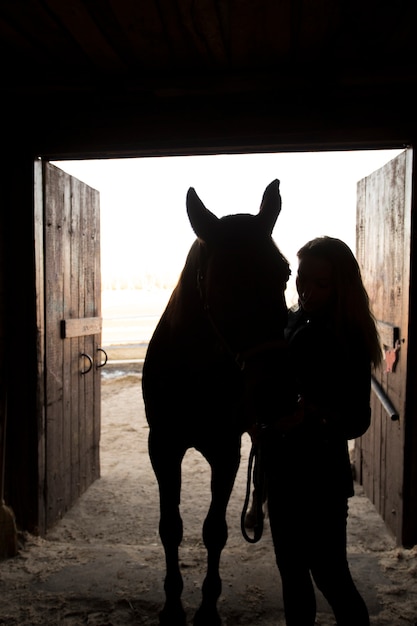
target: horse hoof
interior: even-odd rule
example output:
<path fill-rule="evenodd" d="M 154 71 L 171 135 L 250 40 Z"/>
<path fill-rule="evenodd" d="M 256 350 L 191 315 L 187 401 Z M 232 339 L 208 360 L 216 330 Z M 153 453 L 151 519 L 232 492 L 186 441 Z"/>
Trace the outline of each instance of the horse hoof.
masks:
<path fill-rule="evenodd" d="M 200 607 L 195 614 L 193 622 L 193 626 L 221 626 L 222 622 L 216 608 L 209 610 L 205 608 Z"/>
<path fill-rule="evenodd" d="M 182 606 L 181 601 L 179 604 L 171 605 L 165 605 L 163 609 L 159 614 L 159 624 L 162 626 L 186 626 L 187 622 L 186 618 L 186 614 Z"/>

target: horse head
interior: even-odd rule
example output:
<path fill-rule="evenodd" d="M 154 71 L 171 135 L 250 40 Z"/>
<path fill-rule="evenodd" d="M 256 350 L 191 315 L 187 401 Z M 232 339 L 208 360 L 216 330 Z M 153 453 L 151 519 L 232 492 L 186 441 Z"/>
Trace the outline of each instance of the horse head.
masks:
<path fill-rule="evenodd" d="M 281 340 L 287 317 L 287 310 L 284 293 L 290 273 L 288 263 L 272 239 L 272 232 L 281 209 L 281 200 L 279 190 L 279 181 L 275 180 L 266 188 L 257 215 L 235 214 L 219 218 L 206 208 L 193 188 L 189 189 L 187 196 L 187 211 L 191 225 L 198 238 L 199 260 L 197 271 L 197 280 L 203 307 L 219 339 L 236 355 L 252 351 L 261 345 Z"/>

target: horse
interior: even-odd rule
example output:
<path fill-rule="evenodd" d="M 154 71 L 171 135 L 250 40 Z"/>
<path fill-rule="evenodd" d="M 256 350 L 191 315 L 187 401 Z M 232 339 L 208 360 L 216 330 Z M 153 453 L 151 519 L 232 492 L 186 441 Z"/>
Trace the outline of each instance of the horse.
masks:
<path fill-rule="evenodd" d="M 177 284 L 150 340 L 143 367 L 142 388 L 149 433 L 148 445 L 150 459 L 159 487 L 160 511 L 159 532 L 165 553 L 166 567 L 164 584 L 165 604 L 159 615 L 160 625 L 185 626 L 186 617 L 181 598 L 183 583 L 179 562 L 179 548 L 184 533 L 179 507 L 181 490 L 181 464 L 187 449 L 193 447 L 203 455 L 211 467 L 211 501 L 202 532 L 207 554 L 206 574 L 203 582 L 201 603 L 194 616 L 194 626 L 216 626 L 222 623 L 217 608 L 217 601 L 221 594 L 220 559 L 228 534 L 226 511 L 240 462 L 242 434 L 276 403 L 277 373 L 273 366 L 280 362 L 277 353 L 282 345 L 287 316 L 285 289 L 290 274 L 289 264 L 272 239 L 272 232 L 281 209 L 279 181 L 275 179 L 265 190 L 257 215 L 235 214 L 219 218 L 206 208 L 193 187 L 188 190 L 186 204 L 189 221 L 197 237 L 190 249 Z"/>

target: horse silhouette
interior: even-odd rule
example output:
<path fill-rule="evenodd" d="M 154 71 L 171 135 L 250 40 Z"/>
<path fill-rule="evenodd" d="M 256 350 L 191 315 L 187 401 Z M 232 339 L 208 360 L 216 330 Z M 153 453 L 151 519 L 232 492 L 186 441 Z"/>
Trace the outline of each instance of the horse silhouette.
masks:
<path fill-rule="evenodd" d="M 205 207 L 192 187 L 188 190 L 186 202 L 188 217 L 197 237 L 189 252 L 179 280 L 151 339 L 144 362 L 142 386 L 149 431 L 149 455 L 159 485 L 160 505 L 159 531 L 166 557 L 165 604 L 159 616 L 160 623 L 181 626 L 187 623 L 181 599 L 183 584 L 179 563 L 179 546 L 182 540 L 183 528 L 180 512 L 181 464 L 187 449 L 193 447 L 203 455 L 211 467 L 211 503 L 203 525 L 203 538 L 207 553 L 207 567 L 202 589 L 202 601 L 194 617 L 195 626 L 215 626 L 222 623 L 216 607 L 221 592 L 220 557 L 227 540 L 226 511 L 240 461 L 241 435 L 253 425 L 275 411 L 277 387 L 282 366 L 280 355 L 287 312 L 284 293 L 289 275 L 289 265 L 270 236 L 281 209 L 279 181 L 275 180 L 265 189 L 258 215 L 240 214 L 218 218 Z"/>

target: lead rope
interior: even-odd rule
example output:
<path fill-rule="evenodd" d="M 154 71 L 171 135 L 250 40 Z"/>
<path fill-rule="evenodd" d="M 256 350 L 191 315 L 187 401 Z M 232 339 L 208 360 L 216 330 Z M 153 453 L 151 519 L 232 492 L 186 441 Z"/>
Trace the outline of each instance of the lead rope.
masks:
<path fill-rule="evenodd" d="M 241 531 L 245 540 L 250 543 L 256 543 L 261 539 L 263 532 L 263 490 L 264 486 L 263 475 L 263 470 L 260 458 L 260 444 L 252 443 L 248 462 L 248 466 L 246 492 L 244 503 L 241 516 Z M 252 483 L 254 486 L 255 520 L 253 528 L 254 533 L 253 537 L 248 535 L 245 524 L 245 520 L 248 509 Z"/>

